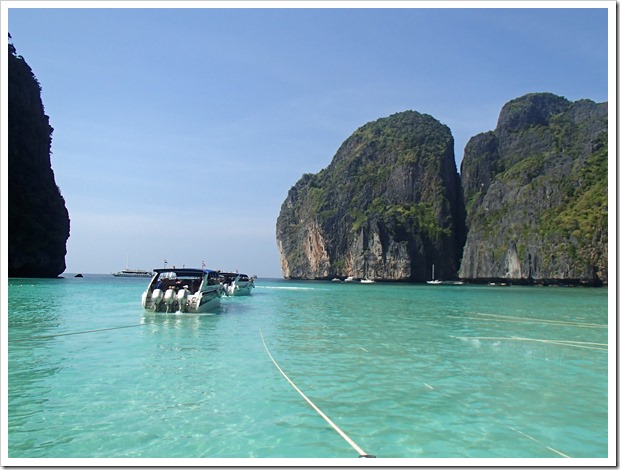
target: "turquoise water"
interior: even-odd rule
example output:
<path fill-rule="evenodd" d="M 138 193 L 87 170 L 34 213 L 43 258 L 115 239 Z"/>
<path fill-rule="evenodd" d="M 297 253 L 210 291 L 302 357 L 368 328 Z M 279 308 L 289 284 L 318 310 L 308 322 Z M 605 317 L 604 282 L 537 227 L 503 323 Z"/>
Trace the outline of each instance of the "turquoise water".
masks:
<path fill-rule="evenodd" d="M 8 316 L 8 456 L 12 458 L 297 458 L 356 458 L 359 454 L 295 390 L 272 363 L 265 345 L 284 372 L 359 448 L 380 458 L 604 458 L 608 457 L 607 289 L 376 284 L 372 285 L 258 279 L 251 297 L 224 298 L 216 315 L 170 315 L 143 312 L 139 299 L 149 280 L 88 276 L 49 280 L 9 279 Z"/>

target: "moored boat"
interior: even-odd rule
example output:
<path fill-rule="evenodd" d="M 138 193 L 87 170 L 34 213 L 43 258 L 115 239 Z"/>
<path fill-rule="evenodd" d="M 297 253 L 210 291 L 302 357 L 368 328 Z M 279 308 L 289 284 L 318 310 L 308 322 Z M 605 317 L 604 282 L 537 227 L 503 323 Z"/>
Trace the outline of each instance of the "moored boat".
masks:
<path fill-rule="evenodd" d="M 145 310 L 172 313 L 178 312 L 185 313 L 201 313 L 213 310 L 219 307 L 221 298 L 225 293 L 224 288 L 220 282 L 219 272 L 207 269 L 185 268 L 162 268 L 154 269 L 155 273 L 147 289 L 142 295 L 142 305 Z"/>
<path fill-rule="evenodd" d="M 432 268 L 432 279 L 428 281 L 427 280 L 427 284 L 435 285 L 442 284 L 442 281 L 440 280 L 435 279 L 435 266 L 433 263 Z"/>
<path fill-rule="evenodd" d="M 118 277 L 151 277 L 155 274 L 150 271 L 138 269 L 129 269 L 127 268 L 112 274 L 113 276 Z"/>
<path fill-rule="evenodd" d="M 239 296 L 250 295 L 252 290 L 254 287 L 254 279 L 245 274 L 237 273 L 220 273 L 221 278 L 223 278 L 222 282 L 227 295 L 232 296 Z"/>

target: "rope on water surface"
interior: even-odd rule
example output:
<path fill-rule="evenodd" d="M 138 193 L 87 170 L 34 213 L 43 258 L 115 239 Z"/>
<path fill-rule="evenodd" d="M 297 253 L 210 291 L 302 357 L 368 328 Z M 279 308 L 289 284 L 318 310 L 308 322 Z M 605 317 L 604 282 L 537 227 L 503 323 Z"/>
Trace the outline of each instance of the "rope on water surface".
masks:
<path fill-rule="evenodd" d="M 571 457 L 549 446 L 548 446 L 537 439 L 531 436 L 530 435 L 519 430 L 510 425 L 508 425 L 509 428 L 518 433 L 545 447 L 551 451 L 565 458 L 571 458 Z"/>
<path fill-rule="evenodd" d="M 325 421 L 349 443 L 359 455 L 359 457 L 366 458 L 372 458 L 376 456 L 368 454 L 360 447 L 343 431 L 323 412 L 304 394 L 286 374 L 280 367 L 270 352 L 267 346 L 261 330 L 260 328 L 259 330 L 262 342 L 267 353 L 275 366 L 284 377 L 291 385 L 306 401 Z"/>
<path fill-rule="evenodd" d="M 532 338 L 516 337 L 515 336 L 509 337 L 471 337 L 451 336 L 452 338 L 464 340 L 490 340 L 503 341 L 501 340 L 510 341 L 523 341 L 538 342 L 563 346 L 567 346 L 588 349 L 608 351 L 608 345 L 604 343 L 586 342 L 567 340 L 543 339 Z"/>
<path fill-rule="evenodd" d="M 144 326 L 144 324 L 135 324 L 133 325 L 129 325 L 89 330 L 74 332 L 60 333 L 52 335 L 47 335 L 24 338 L 9 340 L 9 343 L 27 341 L 52 338 L 62 336 L 85 334 L 106 331 Z"/>
<path fill-rule="evenodd" d="M 607 328 L 608 326 L 604 324 L 585 323 L 560 320 L 553 320 L 514 316 L 483 313 L 469 313 L 466 317 L 462 317 L 453 315 L 449 315 L 450 318 L 466 318 L 481 321 L 489 321 L 512 322 L 521 323 L 519 322 L 542 324 L 583 328 Z M 488 317 L 490 318 L 478 318 L 475 316 Z"/>
<path fill-rule="evenodd" d="M 505 427 L 523 436 L 528 438 L 533 441 L 551 451 L 565 458 L 571 458 L 570 456 L 541 442 L 541 441 L 509 424 L 506 424 L 491 416 L 491 420 L 497 424 L 501 426 Z M 458 399 L 454 397 L 450 394 L 442 390 L 439 390 L 425 382 L 415 375 L 414 378 L 426 386 L 429 390 L 438 391 L 438 392 L 451 400 L 453 400 L 462 405 L 468 408 L 481 416 L 486 416 L 478 410 L 467 403 Z"/>

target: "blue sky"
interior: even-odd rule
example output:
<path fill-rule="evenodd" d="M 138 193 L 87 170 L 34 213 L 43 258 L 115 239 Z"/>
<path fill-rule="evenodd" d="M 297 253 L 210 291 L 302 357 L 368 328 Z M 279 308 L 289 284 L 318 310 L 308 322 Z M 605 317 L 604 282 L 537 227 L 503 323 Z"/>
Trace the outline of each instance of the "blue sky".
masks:
<path fill-rule="evenodd" d="M 199 267 L 203 259 L 213 269 L 235 270 L 266 277 L 281 277 L 275 234 L 276 218 L 289 189 L 305 173 L 315 173 L 328 165 L 341 143 L 362 124 L 407 109 L 429 114 L 451 128 L 455 141 L 456 163 L 460 165 L 465 144 L 473 135 L 494 129 L 500 109 L 507 101 L 531 92 L 551 92 L 574 100 L 586 98 L 599 102 L 608 100 L 608 53 L 607 8 L 520 8 L 538 4 L 511 2 L 519 8 L 414 8 L 415 3 L 400 2 L 401 8 L 342 8 L 289 8 L 295 3 L 278 3 L 282 8 L 202 8 L 209 3 L 191 2 L 192 8 L 122 8 L 123 2 L 108 2 L 109 8 L 77 8 L 89 3 L 65 2 L 72 8 L 18 8 L 28 2 L 4 2 L 8 9 L 8 29 L 18 53 L 25 58 L 41 84 L 44 106 L 54 128 L 52 165 L 71 217 L 71 236 L 68 242 L 67 273 L 110 273 L 126 266 L 151 269 L 167 263 Z M 581 6 L 601 6 L 604 2 L 583 2 Z M 615 2 L 605 3 L 615 15 Z M 565 2 L 548 2 L 548 6 L 560 6 Z M 483 2 L 491 7 L 501 3 Z"/>

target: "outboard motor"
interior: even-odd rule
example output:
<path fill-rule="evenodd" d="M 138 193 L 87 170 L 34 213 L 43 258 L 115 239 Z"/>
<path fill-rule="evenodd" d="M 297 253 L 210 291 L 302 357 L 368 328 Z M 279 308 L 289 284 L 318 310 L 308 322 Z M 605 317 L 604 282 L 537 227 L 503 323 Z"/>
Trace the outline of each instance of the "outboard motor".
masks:
<path fill-rule="evenodd" d="M 151 307 L 153 311 L 157 312 L 162 301 L 164 294 L 162 290 L 160 289 L 156 289 L 152 292 L 151 299 Z"/>
<path fill-rule="evenodd" d="M 170 312 L 174 311 L 174 309 L 173 305 L 176 299 L 175 291 L 172 289 L 167 289 L 164 295 L 164 303 L 166 306 L 166 312 Z"/>
<path fill-rule="evenodd" d="M 182 312 L 187 312 L 187 308 L 189 300 L 189 294 L 188 286 L 184 286 L 184 288 L 179 291 L 177 295 L 178 304 L 179 306 L 179 310 Z"/>

